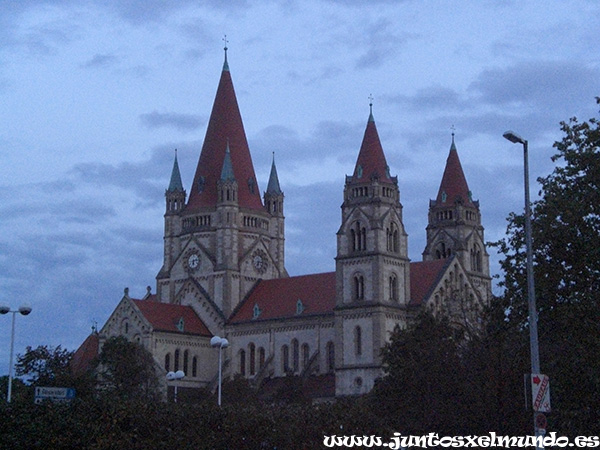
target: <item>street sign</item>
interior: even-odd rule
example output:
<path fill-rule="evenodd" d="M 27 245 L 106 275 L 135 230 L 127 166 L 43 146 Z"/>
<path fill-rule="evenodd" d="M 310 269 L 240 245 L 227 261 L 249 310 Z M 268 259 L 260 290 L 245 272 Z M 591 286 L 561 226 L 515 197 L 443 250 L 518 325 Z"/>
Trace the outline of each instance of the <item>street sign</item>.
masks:
<path fill-rule="evenodd" d="M 45 400 L 52 401 L 68 401 L 72 400 L 75 396 L 75 389 L 71 388 L 53 387 L 35 387 L 35 403 L 40 403 Z"/>
<path fill-rule="evenodd" d="M 550 392 L 549 377 L 542 374 L 531 374 L 532 399 L 533 411 L 547 413 L 551 412 L 550 399 Z"/>

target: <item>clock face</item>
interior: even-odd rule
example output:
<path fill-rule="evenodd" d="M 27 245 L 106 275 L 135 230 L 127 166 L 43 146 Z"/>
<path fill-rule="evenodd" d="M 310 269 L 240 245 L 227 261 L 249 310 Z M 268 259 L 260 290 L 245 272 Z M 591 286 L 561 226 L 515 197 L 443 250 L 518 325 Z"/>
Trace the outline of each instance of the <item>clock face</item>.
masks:
<path fill-rule="evenodd" d="M 268 263 L 266 255 L 262 250 L 258 250 L 253 253 L 252 258 L 252 264 L 255 270 L 260 274 L 265 273 L 267 269 Z"/>
<path fill-rule="evenodd" d="M 192 254 L 188 256 L 186 263 L 187 263 L 187 268 L 192 271 L 193 271 L 199 268 L 200 264 L 200 258 L 198 254 L 196 253 L 192 253 Z"/>

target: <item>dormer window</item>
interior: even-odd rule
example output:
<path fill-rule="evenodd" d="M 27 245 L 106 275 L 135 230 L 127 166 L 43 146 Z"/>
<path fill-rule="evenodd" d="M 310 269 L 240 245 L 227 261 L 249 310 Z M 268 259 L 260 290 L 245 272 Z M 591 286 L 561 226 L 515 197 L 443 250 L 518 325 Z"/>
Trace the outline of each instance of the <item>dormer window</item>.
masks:
<path fill-rule="evenodd" d="M 258 319 L 262 311 L 261 310 L 258 305 L 259 304 L 255 304 L 253 308 L 253 319 Z"/>
<path fill-rule="evenodd" d="M 205 185 L 206 181 L 204 176 L 200 176 L 198 179 L 197 186 L 198 192 L 201 193 L 203 192 Z"/>
<path fill-rule="evenodd" d="M 357 168 L 357 177 L 360 178 L 362 177 L 363 173 L 363 169 L 361 165 L 358 165 Z"/>
<path fill-rule="evenodd" d="M 254 194 L 255 190 L 255 182 L 253 178 L 249 178 L 248 181 L 248 186 L 251 193 Z"/>
<path fill-rule="evenodd" d="M 182 317 L 181 316 L 176 325 L 176 327 L 180 332 L 184 332 L 184 318 Z"/>
<path fill-rule="evenodd" d="M 442 202 L 445 203 L 447 199 L 447 195 L 445 191 L 442 191 L 441 198 Z"/>
<path fill-rule="evenodd" d="M 296 315 L 298 315 L 302 314 L 305 309 L 305 307 L 302 302 L 301 299 L 298 299 L 296 305 Z"/>

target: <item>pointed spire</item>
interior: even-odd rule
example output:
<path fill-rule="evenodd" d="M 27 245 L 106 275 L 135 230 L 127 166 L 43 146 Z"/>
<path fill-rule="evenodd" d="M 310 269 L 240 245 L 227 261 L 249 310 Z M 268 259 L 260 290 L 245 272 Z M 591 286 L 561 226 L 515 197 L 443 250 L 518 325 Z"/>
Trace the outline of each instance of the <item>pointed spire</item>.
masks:
<path fill-rule="evenodd" d="M 373 97 L 371 94 L 369 97 L 370 102 L 369 105 L 370 109 L 370 113 L 369 117 L 368 122 L 374 122 L 373 111 Z"/>
<path fill-rule="evenodd" d="M 226 149 L 222 168 L 220 180 L 223 181 L 234 181 L 235 179 L 232 164 L 230 150 L 228 141 Z"/>
<path fill-rule="evenodd" d="M 227 58 L 227 54 L 228 48 L 227 46 L 228 42 L 227 37 L 225 34 L 223 40 L 225 44 L 224 49 L 224 60 L 223 71 L 229 71 L 229 67 Z"/>
<path fill-rule="evenodd" d="M 376 176 L 380 182 L 394 183 L 389 173 L 389 169 L 378 134 L 374 118 L 372 112 L 372 104 L 371 104 L 370 113 L 362 143 L 357 160 L 352 180 L 358 182 L 367 182 Z"/>
<path fill-rule="evenodd" d="M 281 191 L 274 159 L 274 151 L 273 156 L 271 170 L 266 193 L 270 194 L 279 195 L 283 193 Z"/>
<path fill-rule="evenodd" d="M 454 140 L 454 131 L 452 134 L 452 141 L 444 172 L 438 193 L 436 201 L 438 205 L 446 204 L 451 205 L 460 198 L 465 204 L 473 204 L 470 191 L 466 180 L 458 154 Z"/>
<path fill-rule="evenodd" d="M 184 191 L 177 159 L 177 149 L 175 149 L 175 155 L 170 182 L 167 191 L 169 192 Z"/>
<path fill-rule="evenodd" d="M 190 191 L 187 210 L 191 211 L 204 207 L 215 207 L 217 203 L 217 184 L 222 170 L 228 141 L 229 145 L 232 172 L 238 184 L 238 199 L 240 207 L 256 210 L 264 210 L 248 145 L 230 71 L 224 70 L 221 74 L 202 149 Z"/>

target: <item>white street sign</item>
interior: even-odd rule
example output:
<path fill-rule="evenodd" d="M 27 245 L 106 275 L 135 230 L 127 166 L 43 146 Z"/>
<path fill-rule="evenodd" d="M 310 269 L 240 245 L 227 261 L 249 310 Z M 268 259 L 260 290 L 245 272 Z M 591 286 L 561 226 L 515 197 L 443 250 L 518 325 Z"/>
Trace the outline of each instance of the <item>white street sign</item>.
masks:
<path fill-rule="evenodd" d="M 533 410 L 539 412 L 547 413 L 551 412 L 550 399 L 550 392 L 549 377 L 542 374 L 531 374 L 532 400 Z"/>

